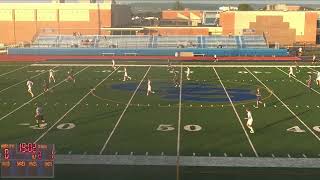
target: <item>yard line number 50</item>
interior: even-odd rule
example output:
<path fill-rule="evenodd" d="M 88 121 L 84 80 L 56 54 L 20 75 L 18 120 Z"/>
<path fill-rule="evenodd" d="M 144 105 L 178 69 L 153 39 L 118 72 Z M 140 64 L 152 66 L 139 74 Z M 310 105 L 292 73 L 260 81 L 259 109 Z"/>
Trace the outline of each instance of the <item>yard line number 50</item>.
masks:
<path fill-rule="evenodd" d="M 160 124 L 157 129 L 159 131 L 168 132 L 166 131 L 171 131 L 175 130 L 175 129 L 172 124 Z M 184 128 L 185 131 L 194 132 L 202 130 L 202 127 L 198 125 L 192 124 L 190 125 L 185 125 Z"/>

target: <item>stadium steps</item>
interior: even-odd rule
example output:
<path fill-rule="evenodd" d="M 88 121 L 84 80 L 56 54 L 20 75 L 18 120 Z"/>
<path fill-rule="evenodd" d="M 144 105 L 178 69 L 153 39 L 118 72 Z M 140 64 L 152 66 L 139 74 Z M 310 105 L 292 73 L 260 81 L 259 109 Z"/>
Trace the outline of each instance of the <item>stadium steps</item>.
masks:
<path fill-rule="evenodd" d="M 242 44 L 241 41 L 240 36 L 235 36 L 236 44 L 237 44 L 237 48 L 242 48 Z"/>
<path fill-rule="evenodd" d="M 157 48 L 158 46 L 158 36 L 153 36 L 153 48 Z"/>
<path fill-rule="evenodd" d="M 148 47 L 149 48 L 153 48 L 154 36 L 150 36 L 149 38 Z"/>
<path fill-rule="evenodd" d="M 203 41 L 202 36 L 198 36 L 197 39 L 197 48 L 202 48 Z"/>
<path fill-rule="evenodd" d="M 202 41 L 203 45 L 202 43 L 202 48 L 207 48 L 207 40 L 206 36 L 202 36 Z"/>

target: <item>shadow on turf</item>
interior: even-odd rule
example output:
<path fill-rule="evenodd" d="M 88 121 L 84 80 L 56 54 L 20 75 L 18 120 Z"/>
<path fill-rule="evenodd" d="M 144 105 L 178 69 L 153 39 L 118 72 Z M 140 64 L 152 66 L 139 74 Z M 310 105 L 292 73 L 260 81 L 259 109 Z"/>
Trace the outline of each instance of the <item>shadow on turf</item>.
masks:
<path fill-rule="evenodd" d="M 291 96 L 281 99 L 284 103 L 286 100 L 290 100 L 295 98 L 298 97 L 299 97 L 305 94 L 305 92 L 300 92 L 302 93 L 299 93 L 295 95 Z M 277 100 L 274 101 L 276 102 L 271 103 L 272 107 L 274 105 L 276 105 L 280 103 L 281 105 L 281 102 Z"/>
<path fill-rule="evenodd" d="M 293 115 L 292 115 L 288 117 L 283 119 L 269 124 L 261 128 L 256 129 L 255 131 L 258 132 L 262 132 L 268 128 L 269 128 L 276 125 L 286 121 L 292 120 L 294 117 L 294 119 L 297 118 Z M 304 114 L 312 110 L 309 109 L 308 110 L 301 112 L 297 114 L 296 114 L 299 118 L 299 116 Z"/>

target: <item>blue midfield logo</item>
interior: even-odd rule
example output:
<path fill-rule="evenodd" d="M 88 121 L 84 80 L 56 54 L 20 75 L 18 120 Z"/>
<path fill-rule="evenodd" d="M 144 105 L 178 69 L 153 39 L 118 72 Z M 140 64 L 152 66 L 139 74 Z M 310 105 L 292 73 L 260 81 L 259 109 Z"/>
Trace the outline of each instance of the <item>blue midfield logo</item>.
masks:
<path fill-rule="evenodd" d="M 216 84 L 202 83 L 193 82 L 189 83 L 190 82 L 184 82 L 182 90 L 182 101 L 187 102 L 192 102 L 215 103 L 224 103 L 229 102 L 224 90 L 222 87 Z M 159 81 L 153 81 L 153 90 L 157 93 L 155 94 L 167 100 L 174 101 L 178 101 L 179 99 L 180 87 L 175 88 L 172 83 L 165 82 Z M 256 96 L 252 90 L 247 88 L 226 88 L 229 95 L 233 102 L 237 102 L 255 100 Z M 116 90 L 129 91 L 133 92 L 139 84 L 135 82 L 129 82 L 124 84 L 113 84 L 111 87 Z M 141 85 L 136 94 L 146 95 L 146 89 L 145 85 Z"/>

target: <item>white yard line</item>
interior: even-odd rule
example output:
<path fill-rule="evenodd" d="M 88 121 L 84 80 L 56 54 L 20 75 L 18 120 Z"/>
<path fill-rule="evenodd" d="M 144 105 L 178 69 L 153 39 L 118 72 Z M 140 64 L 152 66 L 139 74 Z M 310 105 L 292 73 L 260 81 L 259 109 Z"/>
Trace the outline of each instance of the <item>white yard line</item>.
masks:
<path fill-rule="evenodd" d="M 182 86 L 183 68 L 181 65 L 180 76 L 180 84 L 179 101 L 179 111 L 178 118 L 177 141 L 177 152 L 176 169 L 176 180 L 179 180 L 180 178 L 180 146 L 181 140 L 180 142 L 181 134 L 181 115 L 182 93 Z"/>
<path fill-rule="evenodd" d="M 26 80 L 23 80 L 19 82 L 8 87 L 1 90 L 0 89 L 0 93 L 1 93 L 7 90 L 20 84 L 27 81 L 29 79 L 24 79 Z M 33 76 L 29 78 L 32 79 L 41 75 L 48 72 L 50 70 L 45 70 L 47 71 L 38 74 L 34 76 Z M 51 69 L 54 69 L 58 66 L 55 67 Z"/>
<path fill-rule="evenodd" d="M 306 67 L 309 69 L 314 71 L 319 72 L 318 70 L 313 68 L 315 66 L 311 67 Z"/>
<path fill-rule="evenodd" d="M 33 142 L 36 143 L 39 141 L 52 129 L 61 121 L 75 108 L 89 95 L 90 95 L 92 90 L 91 90 L 85 95 L 72 107 L 62 116 L 49 128 L 39 137 Z M 115 72 L 116 72 L 118 68 L 113 71 L 105 78 L 97 84 L 94 88 L 94 89 L 98 87 L 100 85 L 106 80 Z"/>
<path fill-rule="evenodd" d="M 38 95 L 34 97 L 20 106 L 15 109 L 7 114 L 0 118 L 0 122 L 1 121 L 12 114 L 28 104 L 39 97 L 45 93 L 43 92 Z M 50 90 L 61 84 L 67 80 L 65 78 L 64 80 L 56 84 L 52 87 L 47 90 Z M 86 67 L 76 73 L 74 74 L 76 75 L 81 72 L 88 68 L 89 67 Z"/>
<path fill-rule="evenodd" d="M 294 77 L 291 77 L 306 87 L 308 87 L 307 84 L 304 83 L 298 79 Z M 276 66 L 277 69 L 287 75 L 290 75 L 288 73 L 281 69 L 277 67 Z M 320 95 L 320 92 L 314 89 L 315 88 L 310 88 L 312 91 Z"/>
<path fill-rule="evenodd" d="M 107 139 L 104 144 L 99 153 L 101 155 L 107 146 L 110 140 L 119 124 L 131 103 L 131 102 L 133 99 L 138 90 L 146 76 L 147 76 L 148 73 L 151 68 L 151 66 L 149 66 L 149 67 L 145 74 L 138 85 L 131 97 L 122 113 L 119 118 L 113 129 L 109 135 Z"/>
<path fill-rule="evenodd" d="M 304 121 L 303 121 L 288 107 L 277 95 L 268 87 L 257 77 L 251 72 L 248 68 L 244 67 L 255 79 L 259 82 L 270 92 L 272 92 L 272 93 L 277 100 L 282 103 L 282 104 L 291 114 L 295 116 L 298 121 L 304 126 L 306 127 L 304 128 L 307 128 L 310 133 L 313 134 L 314 137 L 319 141 L 320 141 L 320 137 L 314 132 L 313 131 L 309 126 L 304 123 Z"/>
<path fill-rule="evenodd" d="M 28 67 L 32 65 L 27 65 L 25 66 L 24 66 L 20 68 L 15 69 L 11 71 L 1 74 L 0 75 L 1 78 L 3 76 L 11 73 L 22 69 Z M 34 65 L 35 65 L 35 64 L 34 63 Z"/>
<path fill-rule="evenodd" d="M 249 135 L 246 130 L 236 109 L 231 98 L 230 98 L 229 94 L 226 89 L 218 73 L 214 67 L 213 66 L 213 70 L 214 70 L 217 77 L 225 92 L 225 93 L 227 96 L 235 113 L 242 128 L 251 147 L 256 157 L 260 157 L 259 156 L 253 144 Z"/>
<path fill-rule="evenodd" d="M 272 68 L 277 67 L 290 67 L 293 65 L 229 65 L 231 64 L 226 65 L 220 64 L 222 65 L 216 64 L 210 64 L 204 65 L 198 64 L 200 65 L 195 64 L 177 65 L 173 64 L 172 67 L 188 67 L 186 66 L 193 67 L 227 67 L 225 68 L 234 67 L 263 67 L 268 68 L 268 67 Z M 113 65 L 109 64 L 33 64 L 30 66 L 54 66 L 79 67 L 83 66 L 96 67 L 110 67 Z M 120 67 L 124 66 L 131 67 L 150 67 L 148 66 L 155 67 L 168 67 L 168 65 L 166 64 L 118 64 L 115 66 L 120 66 Z M 298 67 L 320 67 L 320 66 L 301 65 L 301 66 Z"/>

